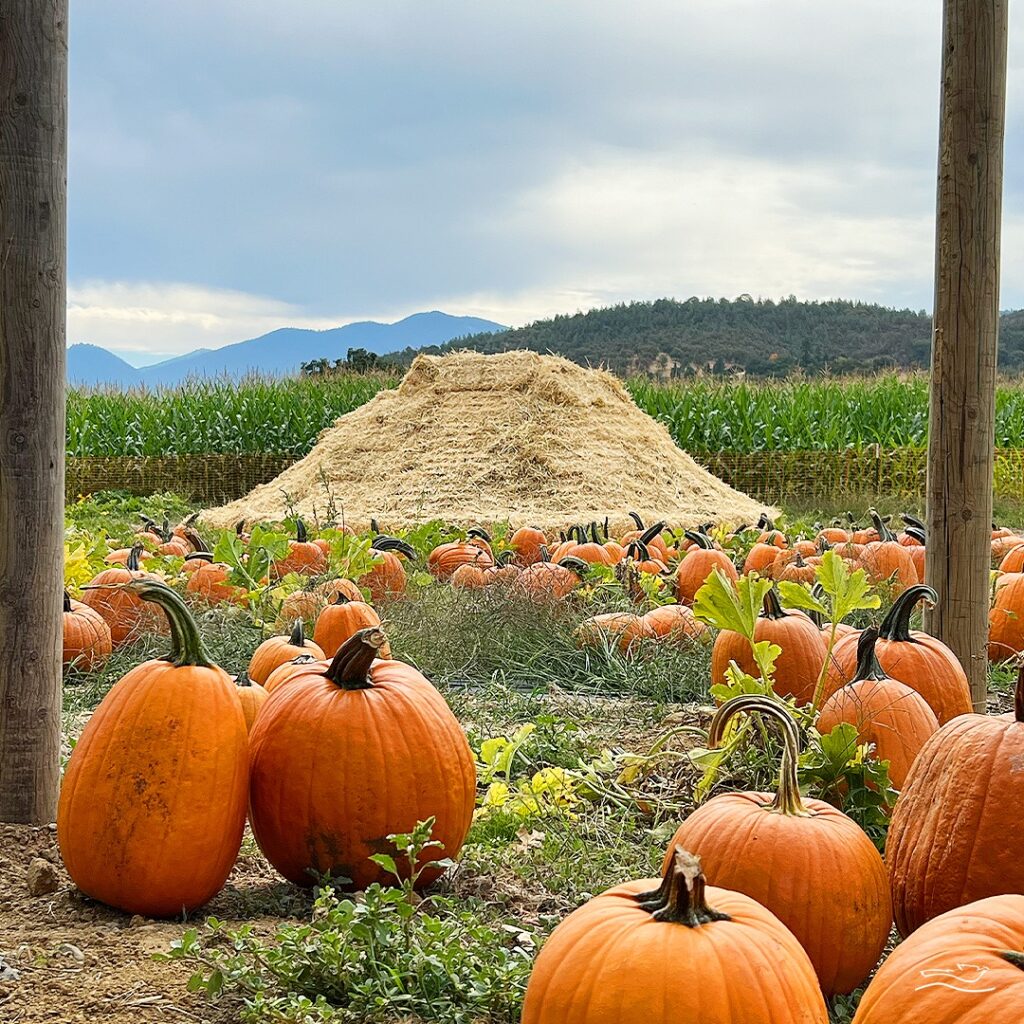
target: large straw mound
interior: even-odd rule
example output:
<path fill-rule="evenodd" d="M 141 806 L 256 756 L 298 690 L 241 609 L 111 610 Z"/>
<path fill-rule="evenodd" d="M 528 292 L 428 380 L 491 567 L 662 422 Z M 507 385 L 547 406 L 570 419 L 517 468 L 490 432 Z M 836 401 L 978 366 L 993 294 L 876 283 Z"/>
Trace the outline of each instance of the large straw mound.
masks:
<path fill-rule="evenodd" d="M 606 372 L 585 369 L 562 358 L 516 351 L 493 356 L 462 352 L 441 357 L 419 355 L 397 390 L 384 391 L 325 430 L 311 452 L 272 482 L 256 487 L 247 497 L 203 514 L 203 521 L 213 528 L 229 528 L 238 521 L 279 521 L 287 515 L 288 501 L 305 518 L 322 518 L 328 502 L 327 480 L 347 524 L 362 530 L 374 516 L 388 530 L 437 518 L 457 526 L 501 522 L 555 529 L 610 516 L 616 530 L 628 526 L 627 511 L 634 509 L 647 520 L 689 527 L 705 521 L 740 523 L 754 520 L 763 507 L 706 472 L 674 444 L 665 428 L 639 409 L 616 378 Z"/>

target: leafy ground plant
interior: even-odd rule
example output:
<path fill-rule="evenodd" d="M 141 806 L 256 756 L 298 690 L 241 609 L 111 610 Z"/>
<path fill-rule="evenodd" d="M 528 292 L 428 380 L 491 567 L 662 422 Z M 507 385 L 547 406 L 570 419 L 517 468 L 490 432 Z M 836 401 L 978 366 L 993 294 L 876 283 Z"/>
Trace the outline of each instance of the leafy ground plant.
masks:
<path fill-rule="evenodd" d="M 373 1024 L 414 1020 L 461 1024 L 511 1024 L 517 1020 L 534 952 L 533 935 L 516 924 L 487 919 L 465 901 L 436 896 L 420 899 L 414 891 L 416 876 L 427 867 L 446 862 L 430 861 L 432 820 L 426 820 L 409 833 L 388 836 L 400 856 L 416 867 L 412 878 L 391 889 L 374 884 L 358 897 L 341 896 L 329 884 L 319 889 L 310 923 L 283 925 L 270 941 L 259 936 L 249 924 L 230 932 L 221 921 L 210 918 L 202 930 L 189 929 L 163 958 L 191 962 L 197 969 L 188 986 L 213 998 L 236 997 L 242 1002 L 241 1019 L 251 1023 L 273 1021 L 301 1024 Z M 383 854 L 376 861 L 394 874 L 396 862 Z"/>

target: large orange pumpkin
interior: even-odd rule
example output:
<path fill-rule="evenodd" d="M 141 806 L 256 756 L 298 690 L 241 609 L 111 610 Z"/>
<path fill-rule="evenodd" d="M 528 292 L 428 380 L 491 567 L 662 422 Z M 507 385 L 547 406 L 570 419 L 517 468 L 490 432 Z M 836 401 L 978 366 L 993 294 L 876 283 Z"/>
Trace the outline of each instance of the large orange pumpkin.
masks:
<path fill-rule="evenodd" d="M 1014 714 L 999 716 L 972 714 L 953 719 L 927 741 L 918 756 L 898 797 L 887 837 L 885 856 L 890 873 L 896 925 L 904 937 L 935 916 L 985 897 L 1006 894 L 1024 894 L 1024 858 L 1014 812 L 1024 801 L 1024 668 L 1017 677 Z"/>
<path fill-rule="evenodd" d="M 269 676 L 263 685 L 268 694 L 273 692 L 276 688 L 306 672 L 311 665 L 318 665 L 325 669 L 329 663 L 325 660 L 319 660 L 309 654 L 302 654 L 275 669 Z"/>
<path fill-rule="evenodd" d="M 755 625 L 754 641 L 769 641 L 781 647 L 781 653 L 776 661 L 774 691 L 783 697 L 794 696 L 799 703 L 810 703 L 826 657 L 826 646 L 818 627 L 806 614 L 800 611 L 783 609 L 774 588 L 765 595 L 762 611 Z M 713 683 L 724 683 L 729 662 L 734 660 L 744 672 L 756 676 L 758 671 L 749 642 L 742 634 L 723 629 L 716 638 L 713 646 L 711 671 Z"/>
<path fill-rule="evenodd" d="M 213 605 L 228 602 L 244 605 L 248 603 L 247 593 L 244 587 L 230 583 L 231 567 L 225 563 L 213 562 L 204 562 L 191 572 L 185 590 L 199 601 L 206 604 Z"/>
<path fill-rule="evenodd" d="M 698 858 L 679 848 L 664 878 L 621 884 L 590 900 L 559 924 L 538 954 L 525 997 L 521 1024 L 826 1024 L 829 1016 L 811 964 L 796 939 L 773 914 L 747 895 L 706 885 Z"/>
<path fill-rule="evenodd" d="M 632 654 L 644 639 L 654 639 L 653 629 L 645 622 L 643 617 L 629 612 L 609 612 L 595 615 L 584 620 L 576 630 L 576 638 L 581 646 L 605 648 L 614 647 L 622 654 Z"/>
<path fill-rule="evenodd" d="M 102 668 L 112 652 L 112 640 L 111 631 L 106 621 L 97 611 L 82 602 L 72 600 L 65 590 L 63 610 L 63 665 L 87 672 Z"/>
<path fill-rule="evenodd" d="M 145 580 L 156 580 L 157 577 L 139 570 L 139 557 L 143 548 L 136 544 L 131 550 L 125 567 L 117 566 L 101 571 L 83 590 L 82 603 L 96 611 L 106 622 L 110 629 L 113 647 L 117 647 L 149 631 L 166 632 L 166 626 L 163 617 L 138 596 L 137 592 L 124 585 L 134 581 Z"/>
<path fill-rule="evenodd" d="M 824 801 L 801 798 L 797 774 L 800 735 L 791 714 L 776 699 L 744 694 L 720 707 L 709 728 L 709 748 L 722 745 L 728 723 L 739 713 L 769 715 L 781 724 L 785 747 L 776 794 L 756 792 L 726 793 L 715 797 L 693 812 L 680 826 L 671 843 L 662 870 L 671 868 L 672 852 L 679 845 L 700 856 L 708 880 L 719 887 L 745 893 L 776 915 L 794 934 L 809 956 L 825 995 L 848 993 L 861 984 L 876 964 L 888 940 L 892 919 L 888 877 L 881 856 L 862 829 L 841 811 Z"/>
<path fill-rule="evenodd" d="M 313 665 L 273 691 L 257 719 L 251 738 L 250 820 L 258 844 L 273 866 L 295 884 L 312 886 L 322 874 L 348 879 L 344 884 L 360 890 L 373 882 L 390 882 L 390 875 L 368 858 L 373 854 L 392 852 L 387 835 L 411 831 L 417 822 L 434 816 L 433 838 L 442 844 L 430 856 L 453 857 L 461 847 L 471 823 L 476 797 L 475 761 L 461 727 L 437 690 L 409 664 L 375 659 L 386 638 L 379 627 L 360 630 L 343 645 L 327 669 Z M 439 872 L 431 869 L 419 877 L 422 885 L 436 879 Z"/>
<path fill-rule="evenodd" d="M 89 896 L 127 912 L 160 917 L 176 917 L 207 902 L 222 888 L 239 852 L 245 822 L 248 790 L 248 751 L 245 720 L 231 677 L 210 661 L 184 603 L 174 591 L 157 581 L 135 580 L 126 586 L 133 596 L 162 607 L 171 627 L 171 651 L 166 658 L 147 661 L 128 672 L 103 698 L 71 754 L 60 795 L 57 828 L 63 862 L 76 885 Z"/>
<path fill-rule="evenodd" d="M 262 642 L 252 655 L 247 672 L 249 679 L 262 686 L 273 671 L 281 665 L 290 661 L 302 654 L 308 654 L 319 660 L 324 659 L 325 653 L 315 641 L 310 641 L 305 637 L 303 619 L 295 618 L 290 635 L 273 636 Z"/>
<path fill-rule="evenodd" d="M 1006 573 L 997 580 L 994 604 L 989 613 L 989 632 L 988 655 L 992 662 L 1003 661 L 1024 650 L 1024 573 Z"/>
<path fill-rule="evenodd" d="M 896 537 L 877 513 L 872 510 L 871 515 L 878 536 L 877 540 L 867 542 L 861 555 L 860 561 L 868 576 L 875 583 L 886 583 L 890 585 L 894 593 L 899 593 L 906 588 L 920 582 L 913 558 L 906 547 L 900 544 Z"/>
<path fill-rule="evenodd" d="M 326 659 L 332 659 L 341 647 L 346 642 L 361 629 L 381 626 L 381 619 L 374 608 L 362 601 L 354 601 L 347 599 L 343 592 L 338 592 L 321 612 L 316 621 L 314 638 Z M 382 658 L 390 658 L 390 646 L 386 641 L 378 655 Z"/>
<path fill-rule="evenodd" d="M 723 551 L 715 549 L 710 539 L 706 535 L 693 531 L 686 531 L 685 537 L 694 544 L 684 555 L 680 561 L 675 576 L 675 592 L 677 600 L 683 604 L 692 605 L 698 591 L 707 581 L 715 569 L 720 569 L 729 580 L 734 581 L 738 580 L 738 573 L 729 556 Z"/>
<path fill-rule="evenodd" d="M 645 613 L 643 619 L 652 632 L 655 639 L 683 645 L 690 645 L 696 640 L 708 640 L 709 634 L 707 626 L 695 617 L 691 609 L 683 604 L 669 604 L 657 607 Z"/>
<path fill-rule="evenodd" d="M 970 713 L 973 709 L 969 683 L 960 662 L 949 648 L 939 640 L 924 632 L 910 629 L 910 618 L 915 605 L 922 599 L 934 603 L 938 594 L 931 588 L 920 584 L 907 588 L 895 601 L 882 622 L 875 645 L 875 654 L 879 664 L 886 675 L 908 686 L 920 694 L 935 714 L 940 725 L 961 714 Z M 859 634 L 844 636 L 833 648 L 826 680 L 826 696 L 830 696 L 855 678 L 857 671 L 857 650 Z"/>
<path fill-rule="evenodd" d="M 516 530 L 512 535 L 509 542 L 515 554 L 515 561 L 519 566 L 524 567 L 540 560 L 541 554 L 541 548 L 547 544 L 547 535 L 537 527 L 524 526 Z"/>
<path fill-rule="evenodd" d="M 873 743 L 877 759 L 889 761 L 889 777 L 895 789 L 901 789 L 916 757 L 929 738 L 938 731 L 939 724 L 934 713 L 922 696 L 908 686 L 890 677 L 881 669 L 875 656 L 876 629 L 870 627 L 858 636 L 858 668 L 853 681 L 836 692 L 822 705 L 817 724 L 819 732 L 826 735 L 842 722 L 853 724 L 857 731 L 856 743 Z"/>
<path fill-rule="evenodd" d="M 590 570 L 590 565 L 582 559 L 567 557 L 556 563 L 544 559 L 523 569 L 513 586 L 515 592 L 539 601 L 566 597 L 579 586 Z"/>
<path fill-rule="evenodd" d="M 427 567 L 432 576 L 441 581 L 450 580 L 456 569 L 463 565 L 470 564 L 484 570 L 494 564 L 490 546 L 481 538 L 471 538 L 464 541 L 442 544 L 434 548 L 428 556 Z"/>
<path fill-rule="evenodd" d="M 296 522 L 296 539 L 289 541 L 289 553 L 271 567 L 271 575 L 278 578 L 293 573 L 309 576 L 318 576 L 327 570 L 328 559 L 323 547 L 317 543 L 309 540 L 304 522 L 299 518 Z"/>
<path fill-rule="evenodd" d="M 394 537 L 383 535 L 379 535 L 374 538 L 370 554 L 379 561 L 360 578 L 357 585 L 367 588 L 373 602 L 379 603 L 404 595 L 407 585 L 407 575 L 403 564 L 396 551 L 411 560 L 416 558 L 416 552 L 411 545 Z"/>
<path fill-rule="evenodd" d="M 247 674 L 236 680 L 236 694 L 243 711 L 247 732 L 250 733 L 260 709 L 269 696 L 268 691 L 261 685 L 252 681 Z"/>
<path fill-rule="evenodd" d="M 1024 1017 L 1024 895 L 1002 895 L 978 901 L 945 913 L 925 924 L 894 949 L 870 983 L 859 1004 L 853 1024 L 1019 1024 Z"/>

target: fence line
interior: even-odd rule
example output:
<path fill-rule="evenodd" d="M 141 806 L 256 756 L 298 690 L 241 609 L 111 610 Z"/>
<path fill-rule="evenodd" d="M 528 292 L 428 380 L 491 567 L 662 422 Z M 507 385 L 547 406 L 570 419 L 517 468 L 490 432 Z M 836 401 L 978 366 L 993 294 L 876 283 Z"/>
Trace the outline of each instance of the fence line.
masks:
<path fill-rule="evenodd" d="M 845 495 L 924 496 L 927 451 L 922 448 L 885 449 L 876 446 L 838 451 L 783 451 L 692 453 L 697 462 L 734 487 L 766 502 L 808 501 Z M 292 455 L 243 453 L 130 457 L 68 457 L 66 492 L 69 499 L 103 490 L 122 490 L 139 496 L 170 491 L 209 506 L 240 498 L 257 485 L 271 480 L 298 459 Z M 1024 499 L 1024 449 L 998 449 L 993 487 L 998 497 Z"/>

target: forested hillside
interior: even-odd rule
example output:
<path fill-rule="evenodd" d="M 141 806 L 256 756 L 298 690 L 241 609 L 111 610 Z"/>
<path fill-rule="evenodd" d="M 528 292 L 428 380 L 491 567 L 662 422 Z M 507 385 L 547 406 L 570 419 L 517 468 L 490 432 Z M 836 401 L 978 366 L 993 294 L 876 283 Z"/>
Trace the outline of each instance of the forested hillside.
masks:
<path fill-rule="evenodd" d="M 635 302 L 537 322 L 498 334 L 476 335 L 423 351 L 438 352 L 467 347 L 490 353 L 518 348 L 557 353 L 581 363 L 602 364 L 622 374 L 648 372 L 681 375 L 699 370 L 723 373 L 744 371 L 755 376 L 780 376 L 798 369 L 811 373 L 827 370 L 833 373 L 869 372 L 890 368 L 920 369 L 929 366 L 931 317 L 922 311 L 896 310 L 865 303 L 839 300 L 822 302 L 755 300 L 743 297 L 735 300 L 700 299 Z M 1024 369 L 1024 311 L 1003 316 L 1000 344 L 1000 367 L 1006 370 Z M 392 358 L 406 364 L 417 353 L 407 349 Z"/>

